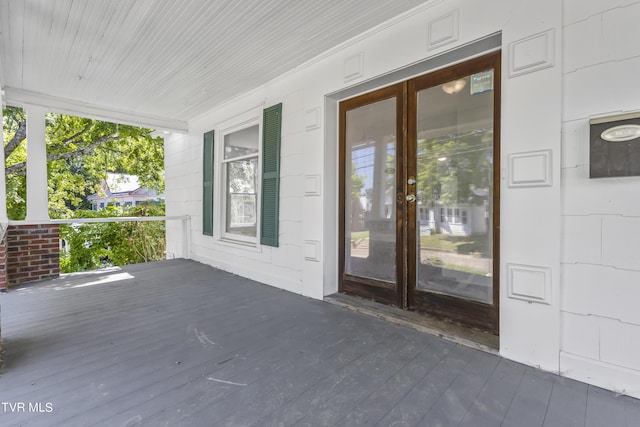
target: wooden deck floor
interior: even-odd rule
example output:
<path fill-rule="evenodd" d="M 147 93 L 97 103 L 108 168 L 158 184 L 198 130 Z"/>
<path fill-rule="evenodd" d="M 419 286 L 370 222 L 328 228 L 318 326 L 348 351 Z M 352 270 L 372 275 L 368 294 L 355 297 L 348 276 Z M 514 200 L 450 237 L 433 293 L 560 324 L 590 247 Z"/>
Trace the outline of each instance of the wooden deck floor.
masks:
<path fill-rule="evenodd" d="M 289 426 L 488 426 L 635 426 L 640 426 L 640 405 L 637 400 L 529 368 L 493 355 L 333 305 L 284 292 L 190 261 L 176 260 L 125 267 L 121 270 L 67 277 L 17 289 L 0 295 L 5 368 L 0 378 L 0 425 L 5 426 Z"/>

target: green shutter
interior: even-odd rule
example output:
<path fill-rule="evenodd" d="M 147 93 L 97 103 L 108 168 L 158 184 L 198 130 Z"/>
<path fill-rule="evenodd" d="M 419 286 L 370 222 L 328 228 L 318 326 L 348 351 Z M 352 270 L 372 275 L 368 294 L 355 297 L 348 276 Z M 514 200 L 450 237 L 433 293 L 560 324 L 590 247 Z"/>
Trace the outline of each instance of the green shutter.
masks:
<path fill-rule="evenodd" d="M 278 247 L 279 221 L 279 197 L 281 128 L 282 104 L 278 104 L 264 110 L 263 116 L 262 189 L 261 232 L 261 237 L 260 241 L 262 245 Z"/>
<path fill-rule="evenodd" d="M 203 234 L 211 236 L 213 235 L 213 200 L 214 150 L 214 131 L 213 130 L 204 134 L 203 149 Z"/>

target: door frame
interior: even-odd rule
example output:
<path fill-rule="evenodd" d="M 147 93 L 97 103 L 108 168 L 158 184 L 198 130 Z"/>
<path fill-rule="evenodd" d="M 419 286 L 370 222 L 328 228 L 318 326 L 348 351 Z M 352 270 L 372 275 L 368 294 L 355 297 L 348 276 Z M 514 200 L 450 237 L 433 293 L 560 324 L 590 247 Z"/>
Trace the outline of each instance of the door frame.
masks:
<path fill-rule="evenodd" d="M 494 334 L 499 336 L 500 208 L 500 139 L 501 83 L 501 51 L 497 50 L 405 81 L 341 101 L 338 106 L 339 154 L 338 173 L 339 177 L 338 196 L 338 289 L 340 293 L 352 294 L 397 307 L 424 312 Z M 416 292 L 416 254 L 417 248 L 416 225 L 416 203 L 406 203 L 405 196 L 409 191 L 407 181 L 411 170 L 416 171 L 416 122 L 417 92 L 424 88 L 444 83 L 477 72 L 478 67 L 494 68 L 494 93 L 493 198 L 492 202 L 493 250 L 493 301 L 491 305 L 441 294 Z M 346 216 L 345 204 L 346 185 L 346 111 L 390 98 L 395 96 L 398 100 L 396 110 L 397 130 L 396 153 L 396 286 L 376 280 L 345 274 L 345 258 L 347 238 L 345 234 Z"/>

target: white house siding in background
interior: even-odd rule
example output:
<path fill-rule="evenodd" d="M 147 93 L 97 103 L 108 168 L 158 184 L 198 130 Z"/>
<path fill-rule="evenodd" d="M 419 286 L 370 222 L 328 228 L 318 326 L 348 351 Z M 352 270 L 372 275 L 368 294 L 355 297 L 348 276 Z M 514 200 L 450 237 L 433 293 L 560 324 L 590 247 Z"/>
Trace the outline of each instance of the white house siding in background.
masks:
<path fill-rule="evenodd" d="M 469 44 L 496 34 L 502 53 L 500 322 L 500 353 L 508 358 L 625 393 L 640 397 L 640 290 L 640 206 L 638 178 L 588 179 L 588 118 L 640 110 L 640 88 L 635 84 L 640 68 L 640 27 L 635 24 L 640 15 L 640 2 L 616 0 L 544 0 L 533 2 L 443 0 L 430 2 L 329 51 L 306 64 L 189 122 L 189 134 L 166 137 L 166 194 L 168 215 L 192 215 L 191 255 L 194 259 L 271 285 L 319 299 L 338 290 L 337 102 L 343 97 L 357 95 L 394 82 L 390 74 L 426 60 L 422 74 L 438 61 L 439 55 L 457 49 L 464 53 Z M 283 106 L 281 161 L 280 240 L 279 248 L 233 245 L 202 234 L 202 134 L 225 122 L 280 102 Z M 167 224 L 168 244 L 178 245 L 180 228 Z M 167 249 L 180 255 L 181 247 Z"/>
<path fill-rule="evenodd" d="M 418 205 L 418 218 L 421 230 L 421 235 L 430 235 L 436 229 L 439 233 L 466 236 L 486 233 L 488 228 L 488 214 L 487 209 L 483 206 L 477 206 L 469 204 L 464 205 L 440 206 L 434 210 Z"/>
<path fill-rule="evenodd" d="M 108 204 L 112 203 L 118 207 L 135 206 L 145 201 L 149 200 L 158 201 L 164 198 L 163 194 L 158 195 L 155 190 L 140 187 L 137 176 L 124 174 L 107 173 L 107 179 L 100 182 L 100 191 L 87 197 L 92 204 L 92 209 L 97 210 L 104 209 Z"/>

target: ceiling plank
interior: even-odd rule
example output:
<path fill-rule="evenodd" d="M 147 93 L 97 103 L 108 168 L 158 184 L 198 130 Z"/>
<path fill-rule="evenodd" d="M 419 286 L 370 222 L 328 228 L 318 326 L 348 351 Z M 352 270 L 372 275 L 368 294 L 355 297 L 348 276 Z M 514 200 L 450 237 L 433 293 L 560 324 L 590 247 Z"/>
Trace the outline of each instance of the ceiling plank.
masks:
<path fill-rule="evenodd" d="M 170 117 L 183 122 L 200 115 L 235 96 L 252 90 L 366 31 L 414 8 L 436 2 L 432 0 L 322 0 L 221 0 L 199 1 L 173 0 L 104 0 L 97 1 L 51 0 L 0 0 L 0 53 L 2 84 L 8 87 L 68 100 L 155 117 Z"/>

